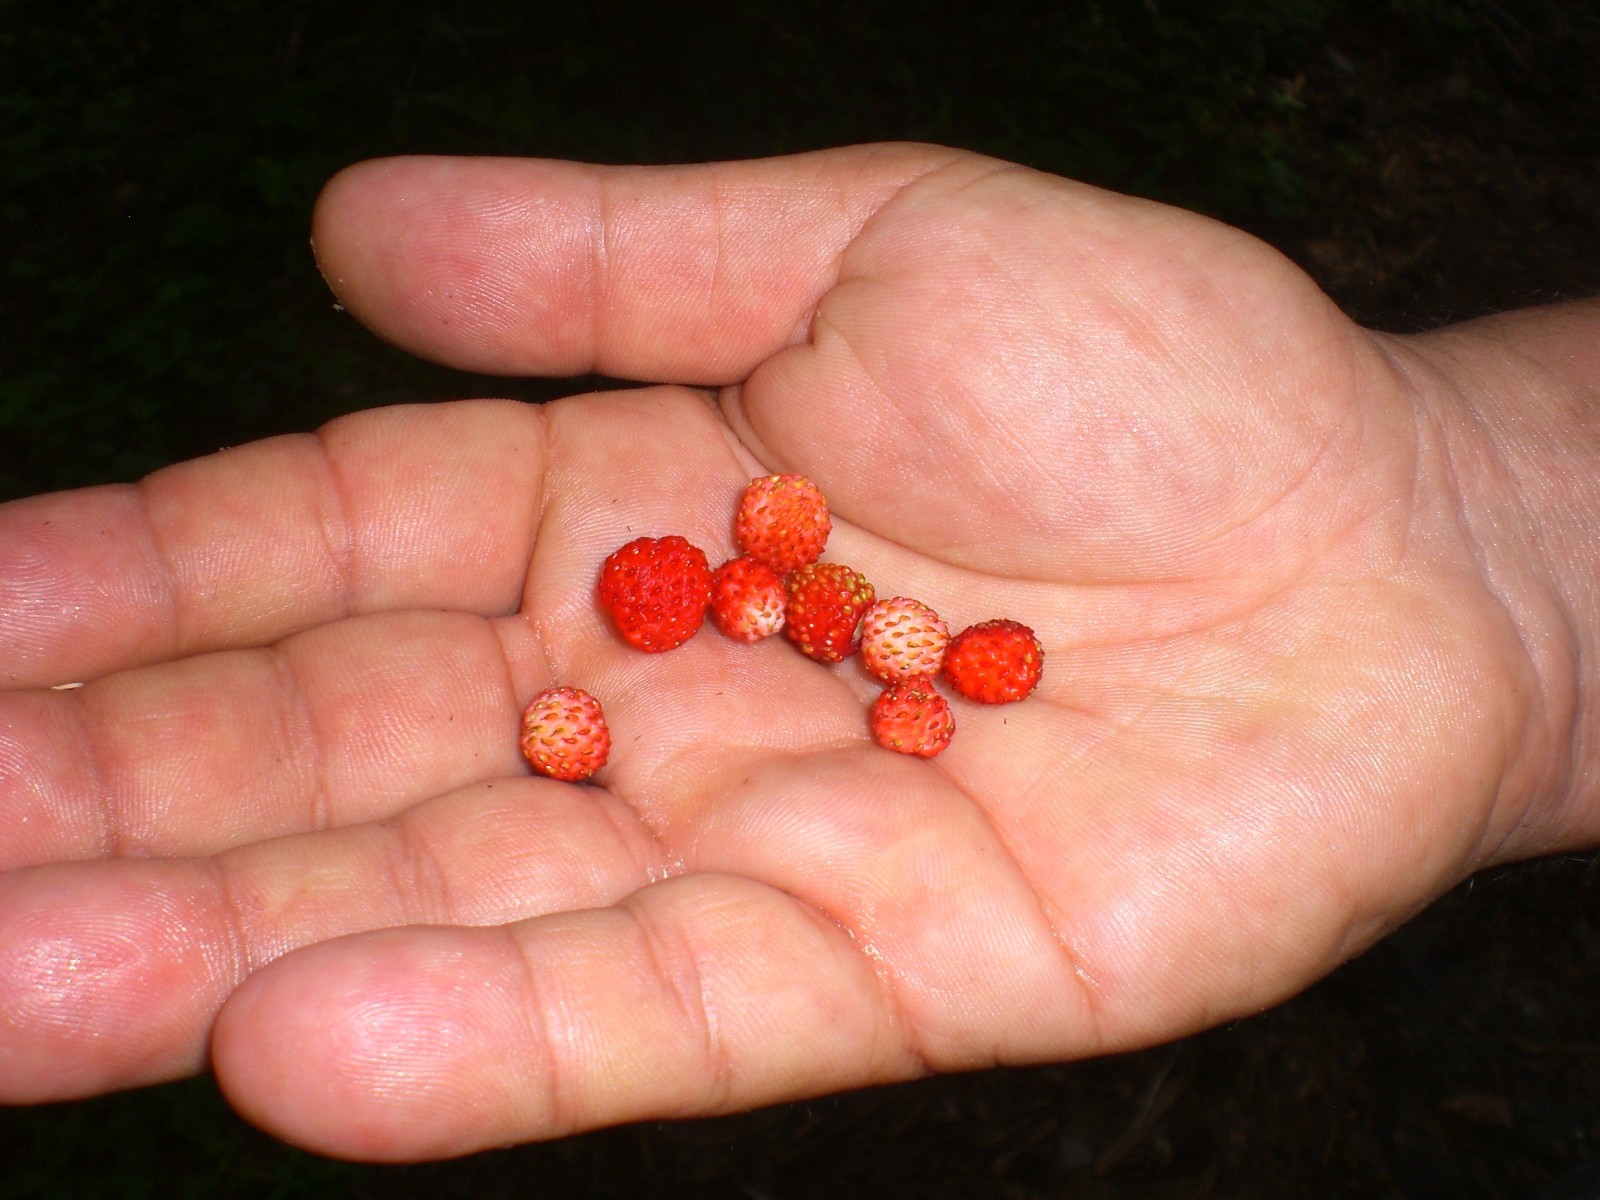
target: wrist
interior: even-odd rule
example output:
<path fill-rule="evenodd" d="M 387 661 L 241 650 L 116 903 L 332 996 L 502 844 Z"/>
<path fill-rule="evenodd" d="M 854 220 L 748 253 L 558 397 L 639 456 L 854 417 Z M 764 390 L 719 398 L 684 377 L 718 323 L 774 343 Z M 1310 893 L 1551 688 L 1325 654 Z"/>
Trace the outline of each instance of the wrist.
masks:
<path fill-rule="evenodd" d="M 1490 858 L 1510 859 L 1600 843 L 1600 299 L 1506 314 L 1390 342 L 1426 418 L 1435 422 L 1443 435 L 1458 510 L 1477 556 L 1480 575 L 1514 626 L 1531 669 L 1531 713 L 1520 759 L 1508 763 L 1500 800 L 1509 810 L 1509 833 Z"/>

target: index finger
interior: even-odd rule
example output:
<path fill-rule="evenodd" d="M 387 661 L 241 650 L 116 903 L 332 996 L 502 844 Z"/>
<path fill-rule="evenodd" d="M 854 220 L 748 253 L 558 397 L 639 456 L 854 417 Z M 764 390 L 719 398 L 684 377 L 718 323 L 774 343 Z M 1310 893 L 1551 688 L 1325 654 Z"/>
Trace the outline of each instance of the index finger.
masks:
<path fill-rule="evenodd" d="M 166 468 L 140 482 L 47 495 L 0 505 L 0 687 L 53 685 L 223 647 L 263 645 L 295 631 L 361 612 L 434 607 L 492 615 L 516 611 L 541 508 L 547 444 L 544 410 L 508 401 L 383 408 L 335 420 L 316 433 L 275 438 Z"/>

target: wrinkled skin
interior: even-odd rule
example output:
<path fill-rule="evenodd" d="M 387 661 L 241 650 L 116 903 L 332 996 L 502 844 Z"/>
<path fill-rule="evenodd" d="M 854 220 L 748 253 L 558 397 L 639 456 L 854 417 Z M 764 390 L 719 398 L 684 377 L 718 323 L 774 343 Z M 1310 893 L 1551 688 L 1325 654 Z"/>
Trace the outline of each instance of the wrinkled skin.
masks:
<path fill-rule="evenodd" d="M 34 498 L 0 516 L 0 1014 L 0 1097 L 16 1103 L 80 1096 L 213 1068 L 240 1111 L 282 1136 L 329 1154 L 423 1159 L 643 1117 L 717 1112 L 923 1073 L 1099 1054 L 1164 1040 L 1280 1001 L 1355 954 L 1482 863 L 1548 849 L 1585 831 L 1563 816 L 1575 700 L 1553 600 L 1516 550 L 1484 550 L 1459 475 L 1476 442 L 1432 344 L 1363 332 L 1275 251 L 1212 221 L 972 156 L 921 147 L 873 147 L 757 163 L 644 171 L 516 161 L 393 160 L 354 167 L 331 183 L 315 215 L 318 260 L 342 304 L 380 334 L 413 351 L 484 372 L 612 375 L 681 383 L 531 406 L 493 401 L 375 410 L 161 471 L 138 485 Z M 932 762 L 876 749 L 865 716 L 876 690 L 856 660 L 825 669 L 778 638 L 747 647 L 707 629 L 674 653 L 646 656 L 619 642 L 593 600 L 599 562 L 632 536 L 678 533 L 725 559 L 742 482 L 778 470 L 819 482 L 835 513 L 828 556 L 935 607 L 954 628 L 1001 615 L 1031 624 L 1048 652 L 1043 683 L 1023 704 L 956 703 L 956 739 Z M 517 714 L 531 693 L 558 682 L 588 689 L 605 703 L 615 747 L 592 787 L 529 777 L 517 754 Z"/>

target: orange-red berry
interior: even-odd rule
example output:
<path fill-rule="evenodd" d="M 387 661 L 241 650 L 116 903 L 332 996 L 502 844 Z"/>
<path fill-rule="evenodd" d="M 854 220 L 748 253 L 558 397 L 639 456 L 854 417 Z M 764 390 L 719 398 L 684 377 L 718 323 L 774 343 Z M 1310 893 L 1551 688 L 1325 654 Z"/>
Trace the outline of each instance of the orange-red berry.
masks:
<path fill-rule="evenodd" d="M 785 625 L 786 593 L 783 579 L 769 565 L 748 557 L 739 557 L 722 564 L 712 574 L 711 611 L 714 621 L 723 633 L 736 640 L 753 643 L 778 632 Z"/>
<path fill-rule="evenodd" d="M 1043 650 L 1031 628 L 1014 620 L 998 619 L 978 623 L 954 635 L 946 650 L 943 669 L 944 677 L 955 691 L 966 698 L 988 704 L 1008 703 L 1023 699 L 1033 691 L 1042 674 Z"/>
<path fill-rule="evenodd" d="M 933 676 L 917 676 L 898 681 L 881 694 L 872 707 L 871 727 L 874 738 L 879 745 L 896 752 L 930 759 L 944 750 L 952 738 L 955 725 L 949 704 L 933 685 Z"/>
<path fill-rule="evenodd" d="M 736 539 L 746 555 L 766 563 L 781 575 L 818 560 L 832 528 L 826 499 L 816 485 L 802 475 L 778 474 L 752 479 L 743 494 L 735 522 Z"/>
<path fill-rule="evenodd" d="M 556 779 L 573 783 L 587 778 L 606 763 L 610 746 L 610 735 L 599 702 L 587 692 L 574 687 L 562 686 L 547 689 L 534 696 L 522 714 L 520 742 L 524 756 L 537 772 Z"/>

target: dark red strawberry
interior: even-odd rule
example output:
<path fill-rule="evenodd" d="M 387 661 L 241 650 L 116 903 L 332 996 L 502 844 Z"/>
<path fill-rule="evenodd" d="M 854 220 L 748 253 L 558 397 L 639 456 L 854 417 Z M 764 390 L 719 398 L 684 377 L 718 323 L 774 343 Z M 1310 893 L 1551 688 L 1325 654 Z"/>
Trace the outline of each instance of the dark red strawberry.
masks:
<path fill-rule="evenodd" d="M 786 582 L 788 602 L 785 633 L 807 656 L 825 663 L 836 663 L 853 654 L 859 644 L 857 632 L 862 615 L 874 600 L 874 587 L 859 573 L 843 564 L 831 563 L 808 563 L 791 573 Z"/>
<path fill-rule="evenodd" d="M 603 562 L 599 591 L 601 601 L 624 639 L 639 650 L 660 652 L 676 648 L 691 638 L 702 624 L 710 602 L 711 573 L 705 553 L 678 535 L 660 538 L 642 537 L 623 545 Z"/>

